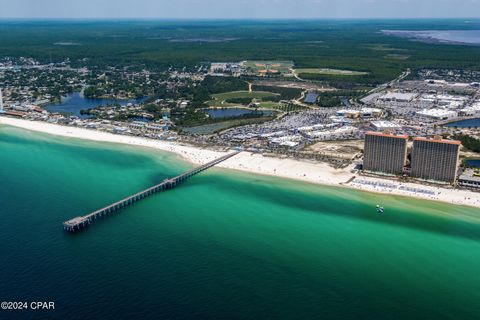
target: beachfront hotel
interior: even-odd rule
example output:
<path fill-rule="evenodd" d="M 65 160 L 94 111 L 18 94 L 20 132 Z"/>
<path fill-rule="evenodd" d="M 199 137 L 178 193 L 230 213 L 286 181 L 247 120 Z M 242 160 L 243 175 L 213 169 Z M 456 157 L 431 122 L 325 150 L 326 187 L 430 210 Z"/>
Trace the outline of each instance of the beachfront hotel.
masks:
<path fill-rule="evenodd" d="M 396 135 L 373 132 L 366 132 L 365 138 L 363 169 L 366 171 L 380 172 L 390 174 L 402 174 L 404 166 L 405 166 L 407 157 L 407 144 L 408 136 L 404 135 Z"/>
<path fill-rule="evenodd" d="M 439 137 L 432 138 L 434 139 L 422 138 L 415 138 L 414 140 L 411 164 L 411 176 L 422 179 L 441 181 L 452 183 L 456 183 L 459 161 L 459 154 L 461 145 L 461 141 L 448 140 L 444 140 Z"/>

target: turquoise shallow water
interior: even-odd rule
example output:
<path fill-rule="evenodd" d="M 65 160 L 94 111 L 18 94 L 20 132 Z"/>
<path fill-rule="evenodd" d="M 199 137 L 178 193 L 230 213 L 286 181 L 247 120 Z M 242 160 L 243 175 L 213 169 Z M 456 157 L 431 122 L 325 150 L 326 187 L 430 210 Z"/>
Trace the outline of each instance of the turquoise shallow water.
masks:
<path fill-rule="evenodd" d="M 0 311 L 0 319 L 478 319 L 480 314 L 480 210 L 416 200 L 313 185 L 216 169 L 201 174 L 175 190 L 159 194 L 94 225 L 86 232 L 74 235 L 62 233 L 62 221 L 98 208 L 191 167 L 176 156 L 140 148 L 59 138 L 8 127 L 0 127 L 0 242 L 1 246 L 0 299 L 9 301 L 55 301 L 55 311 Z M 386 213 L 379 216 L 374 208 L 378 202 L 386 207 Z"/>

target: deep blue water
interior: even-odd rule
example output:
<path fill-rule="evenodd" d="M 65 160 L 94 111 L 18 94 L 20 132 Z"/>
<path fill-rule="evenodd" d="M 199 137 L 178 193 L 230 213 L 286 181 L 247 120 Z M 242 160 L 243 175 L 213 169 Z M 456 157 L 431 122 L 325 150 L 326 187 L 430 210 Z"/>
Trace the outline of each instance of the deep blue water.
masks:
<path fill-rule="evenodd" d="M 474 159 L 470 160 L 467 160 L 465 161 L 467 165 L 472 166 L 474 166 L 480 168 L 480 159 Z"/>
<path fill-rule="evenodd" d="M 474 119 L 470 119 L 453 122 L 450 123 L 445 126 L 449 127 L 461 127 L 465 128 L 472 127 L 480 127 L 480 118 L 476 118 Z"/>
<path fill-rule="evenodd" d="M 110 99 L 90 99 L 86 98 L 79 92 L 75 92 L 63 98 L 60 103 L 52 104 L 45 106 L 48 111 L 53 112 L 69 113 L 84 118 L 89 117 L 86 115 L 81 115 L 80 112 L 83 109 L 87 109 L 118 103 L 123 106 L 129 103 L 139 103 L 146 100 L 146 98 L 128 100 Z"/>

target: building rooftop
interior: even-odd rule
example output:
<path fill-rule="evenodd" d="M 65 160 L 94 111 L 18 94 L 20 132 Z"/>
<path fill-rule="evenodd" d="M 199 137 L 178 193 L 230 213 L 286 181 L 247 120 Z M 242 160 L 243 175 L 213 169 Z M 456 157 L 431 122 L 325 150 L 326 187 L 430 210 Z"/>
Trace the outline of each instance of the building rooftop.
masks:
<path fill-rule="evenodd" d="M 338 109 L 337 114 L 359 114 L 360 112 L 359 110 L 349 109 L 341 109 L 343 110 L 339 110 Z"/>
<path fill-rule="evenodd" d="M 359 111 L 366 113 L 367 112 L 383 112 L 383 110 L 378 108 L 363 108 Z"/>
<path fill-rule="evenodd" d="M 411 100 L 417 97 L 417 94 L 413 93 L 393 92 L 389 92 L 384 95 L 380 97 L 380 99 L 385 100 Z"/>
<path fill-rule="evenodd" d="M 398 124 L 390 121 L 380 120 L 378 121 L 373 121 L 372 120 L 371 125 L 378 128 L 398 128 L 402 127 Z"/>
<path fill-rule="evenodd" d="M 395 135 L 386 133 L 382 133 L 369 131 L 370 132 L 366 132 L 366 135 L 380 136 L 392 138 L 404 139 L 408 139 L 408 135 Z"/>
<path fill-rule="evenodd" d="M 456 140 L 435 139 L 430 139 L 425 137 L 418 137 L 414 138 L 414 141 L 424 141 L 431 142 L 448 144 L 461 145 L 461 142 Z"/>
<path fill-rule="evenodd" d="M 475 176 L 471 174 L 462 174 L 459 178 L 459 180 L 461 180 L 469 182 L 475 182 L 480 183 L 480 178 L 479 176 Z"/>
<path fill-rule="evenodd" d="M 421 111 L 416 112 L 417 115 L 433 117 L 455 116 L 456 116 L 456 112 L 454 111 L 442 109 L 434 108 L 432 109 L 425 109 Z"/>

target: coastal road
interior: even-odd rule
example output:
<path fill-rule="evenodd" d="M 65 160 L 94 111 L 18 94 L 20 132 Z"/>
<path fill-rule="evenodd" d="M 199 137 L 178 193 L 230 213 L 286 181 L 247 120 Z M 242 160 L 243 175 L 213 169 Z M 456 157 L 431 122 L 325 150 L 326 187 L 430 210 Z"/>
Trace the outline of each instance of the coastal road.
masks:
<path fill-rule="evenodd" d="M 411 69 L 407 69 L 407 70 L 403 72 L 400 76 L 393 80 L 387 83 L 381 85 L 373 89 L 366 94 L 366 96 L 379 92 L 385 89 L 389 86 L 391 86 L 397 84 L 401 81 L 403 80 L 411 74 Z"/>

